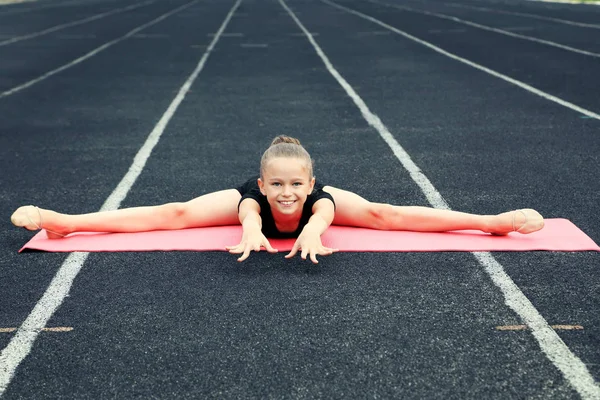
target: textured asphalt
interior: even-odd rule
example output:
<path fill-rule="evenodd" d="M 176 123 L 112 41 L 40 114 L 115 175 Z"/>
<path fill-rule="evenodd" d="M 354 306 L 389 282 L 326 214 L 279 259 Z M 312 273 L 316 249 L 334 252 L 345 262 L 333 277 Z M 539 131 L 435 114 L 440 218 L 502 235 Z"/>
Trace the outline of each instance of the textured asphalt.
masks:
<path fill-rule="evenodd" d="M 569 399 L 580 397 L 527 330 L 502 332 L 495 327 L 522 323 L 484 269 L 470 253 L 342 253 L 320 258 L 319 265 L 262 252 L 241 264 L 225 252 L 91 253 L 67 297 L 46 326 L 74 328 L 68 332 L 41 332 L 3 394 L 5 399 L 204 398 L 519 398 Z M 8 217 L 17 206 L 30 203 L 68 213 L 97 211 L 127 171 L 138 150 L 196 66 L 235 1 L 200 0 L 181 11 L 71 67 L 10 95 L 6 92 L 59 67 L 188 2 L 181 0 L 159 0 L 118 14 L 0 47 L 0 311 L 0 328 L 21 326 L 68 255 L 36 252 L 16 253 L 33 233 L 13 228 Z M 317 0 L 289 0 L 289 4 L 340 73 L 401 144 L 453 209 L 485 214 L 526 207 L 536 208 L 547 217 L 568 218 L 600 244 L 600 122 L 437 52 L 371 22 Z M 234 187 L 257 172 L 259 157 L 273 136 L 283 133 L 300 138 L 315 160 L 317 180 L 357 192 L 370 200 L 405 205 L 428 205 L 426 197 L 326 68 L 305 36 L 277 0 L 243 0 L 121 207 L 184 201 L 207 192 Z M 435 12 L 600 54 L 600 30 L 480 9 L 526 13 L 600 25 L 600 7 L 520 1 L 343 1 L 337 2 L 464 58 L 595 113 L 600 113 L 600 58 L 486 31 L 417 12 Z M 596 381 L 600 381 L 600 254 L 592 252 L 492 253 L 549 324 L 583 325 L 583 330 L 556 331 Z M 0 7 L 0 42 L 137 3 L 131 2 L 42 0 Z M 0 346 L 4 350 L 15 333 L 0 333 Z M 411 6 L 413 12 L 388 6 Z"/>

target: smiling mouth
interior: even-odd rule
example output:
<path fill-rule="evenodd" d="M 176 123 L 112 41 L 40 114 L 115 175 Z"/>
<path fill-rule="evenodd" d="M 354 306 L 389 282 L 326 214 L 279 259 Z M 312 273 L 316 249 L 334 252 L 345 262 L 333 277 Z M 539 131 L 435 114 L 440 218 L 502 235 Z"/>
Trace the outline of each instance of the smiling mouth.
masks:
<path fill-rule="evenodd" d="M 296 202 L 294 201 L 279 201 L 279 203 L 283 206 L 290 206 L 294 204 Z"/>

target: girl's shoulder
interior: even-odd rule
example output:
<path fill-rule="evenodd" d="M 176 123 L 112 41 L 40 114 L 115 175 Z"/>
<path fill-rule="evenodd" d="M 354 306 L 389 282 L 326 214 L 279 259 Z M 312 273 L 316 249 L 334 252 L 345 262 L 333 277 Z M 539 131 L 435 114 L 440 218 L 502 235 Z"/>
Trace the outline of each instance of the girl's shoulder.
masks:
<path fill-rule="evenodd" d="M 248 179 L 248 180 L 236 188 L 242 195 L 242 196 L 246 193 L 253 191 L 259 191 L 258 182 L 257 183 L 258 177 L 257 175 L 256 177 Z"/>

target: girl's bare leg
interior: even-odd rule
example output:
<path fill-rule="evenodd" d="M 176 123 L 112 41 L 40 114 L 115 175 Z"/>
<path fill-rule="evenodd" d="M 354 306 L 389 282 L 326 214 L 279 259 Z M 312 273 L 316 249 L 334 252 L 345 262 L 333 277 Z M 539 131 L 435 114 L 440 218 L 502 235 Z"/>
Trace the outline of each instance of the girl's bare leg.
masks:
<path fill-rule="evenodd" d="M 425 231 L 434 232 L 461 230 L 478 230 L 499 235 L 504 235 L 514 231 L 525 233 L 535 232 L 544 226 L 543 218 L 537 211 L 530 209 L 511 211 L 496 215 L 479 215 L 447 210 L 415 206 L 393 206 L 388 204 L 374 203 L 368 201 L 354 193 L 332 187 L 326 186 L 324 190 L 330 193 L 334 198 L 336 205 L 336 211 L 333 224 L 340 225 L 363 227 L 374 229 L 393 230 Z"/>
<path fill-rule="evenodd" d="M 171 203 L 155 206 L 129 208 L 110 211 L 76 215 L 62 214 L 51 210 L 39 209 L 39 213 L 35 206 L 23 206 L 16 210 L 11 217 L 12 224 L 31 230 L 42 228 L 47 230 L 49 238 L 57 238 L 75 232 L 135 232 L 157 230 L 164 230 L 211 226 L 232 225 L 239 224 L 237 206 L 241 196 L 237 190 L 229 189 L 204 195 L 184 203 Z"/>

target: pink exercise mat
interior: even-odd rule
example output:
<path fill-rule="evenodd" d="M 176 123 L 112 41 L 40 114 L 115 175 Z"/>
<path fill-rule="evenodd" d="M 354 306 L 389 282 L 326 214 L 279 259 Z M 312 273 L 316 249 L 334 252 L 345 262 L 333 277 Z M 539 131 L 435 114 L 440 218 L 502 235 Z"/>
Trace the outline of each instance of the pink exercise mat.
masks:
<path fill-rule="evenodd" d="M 547 219 L 545 226 L 541 231 L 526 235 L 512 233 L 507 236 L 495 236 L 476 231 L 461 231 L 438 233 L 432 233 L 401 231 L 382 231 L 350 227 L 332 226 L 322 235 L 322 242 L 326 246 L 349 252 L 413 252 L 436 251 L 526 251 L 537 250 L 560 251 L 600 251 L 600 247 L 590 238 L 572 223 L 565 219 Z M 225 251 L 225 247 L 239 243 L 241 236 L 241 226 L 224 226 L 170 231 L 157 231 L 134 233 L 74 233 L 64 238 L 51 240 L 47 238 L 45 231 L 39 231 L 20 251 L 27 249 L 40 250 L 52 252 L 72 252 L 76 251 L 95 252 L 136 251 Z M 271 245 L 280 251 L 291 250 L 295 239 L 270 239 Z"/>

